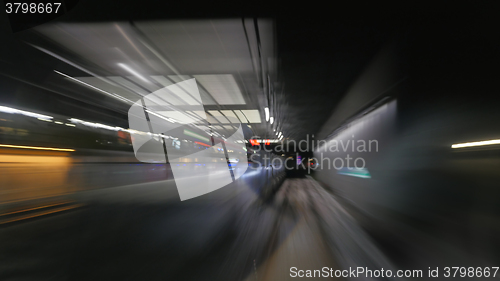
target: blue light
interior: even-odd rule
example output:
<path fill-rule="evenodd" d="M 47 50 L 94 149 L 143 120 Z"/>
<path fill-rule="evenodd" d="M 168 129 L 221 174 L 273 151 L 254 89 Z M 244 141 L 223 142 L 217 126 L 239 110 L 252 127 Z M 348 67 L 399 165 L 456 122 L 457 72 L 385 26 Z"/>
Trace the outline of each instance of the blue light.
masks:
<path fill-rule="evenodd" d="M 339 173 L 337 174 L 355 177 L 364 178 L 371 178 L 371 174 L 369 173 L 368 169 L 364 168 L 356 168 L 349 167 L 345 168 L 342 168 L 336 172 Z"/>

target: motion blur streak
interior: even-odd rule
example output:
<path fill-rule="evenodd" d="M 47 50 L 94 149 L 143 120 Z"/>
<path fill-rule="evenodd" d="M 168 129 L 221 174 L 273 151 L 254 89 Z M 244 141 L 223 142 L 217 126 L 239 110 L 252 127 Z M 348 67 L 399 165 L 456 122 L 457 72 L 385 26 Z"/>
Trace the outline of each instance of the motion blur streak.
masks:
<path fill-rule="evenodd" d="M 0 147 L 13 148 L 26 149 L 43 150 L 61 151 L 76 151 L 73 149 L 55 148 L 41 147 L 24 146 L 12 145 L 0 144 Z"/>
<path fill-rule="evenodd" d="M 54 70 L 54 72 L 70 79 L 77 82 L 89 87 L 98 91 L 114 97 L 126 102 L 131 102 L 131 101 L 112 93 L 110 93 L 101 89 L 91 85 L 80 80 L 65 74 L 58 71 Z"/>
<path fill-rule="evenodd" d="M 500 140 L 497 139 L 495 140 L 480 141 L 474 142 L 462 143 L 458 144 L 454 144 L 453 143 L 452 148 L 462 148 L 467 147 L 482 146 L 489 145 L 500 144 Z"/>
<path fill-rule="evenodd" d="M 344 6 L 336 0 L 334 8 L 306 1 L 297 5 L 234 1 L 229 6 L 203 0 L 204 5 L 187 1 L 130 1 L 84 0 L 77 4 L 49 22 L 17 32 L 0 30 L 0 280 L 73 281 L 166 281 L 294 281 L 289 269 L 320 271 L 324 267 L 339 271 L 360 267 L 369 270 L 423 270 L 426 281 L 428 269 L 440 268 L 438 280 L 446 280 L 444 267 L 468 267 L 463 280 L 476 280 L 478 272 L 500 266 L 500 95 L 499 8 L 489 4 L 497 1 L 472 1 L 455 13 L 460 3 L 404 6 L 407 1 L 385 5 L 379 1 Z M 351 281 L 408 281 L 414 278 L 341 277 Z M 305 280 L 329 280 L 316 276 Z M 12 14 L 0 26 L 7 26 Z"/>
<path fill-rule="evenodd" d="M 0 112 L 10 113 L 15 114 L 20 114 L 32 117 L 43 119 L 51 119 L 54 117 L 45 115 L 32 112 L 25 111 L 8 107 L 2 106 L 0 106 Z"/>
<path fill-rule="evenodd" d="M 0 150 L 0 195 L 0 203 L 44 197 L 56 196 L 72 192 L 68 185 L 68 173 L 71 167 L 71 159 L 64 155 L 15 155 L 19 152 L 12 151 Z"/>

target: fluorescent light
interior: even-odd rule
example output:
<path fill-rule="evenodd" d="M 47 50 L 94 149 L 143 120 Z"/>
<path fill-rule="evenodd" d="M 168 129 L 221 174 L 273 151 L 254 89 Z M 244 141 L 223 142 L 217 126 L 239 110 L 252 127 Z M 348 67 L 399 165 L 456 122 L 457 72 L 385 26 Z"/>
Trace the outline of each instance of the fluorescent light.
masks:
<path fill-rule="evenodd" d="M 221 105 L 240 104 L 246 104 L 237 82 L 231 74 L 210 74 L 206 75 L 193 75 L 197 82 L 201 84 L 217 103 Z"/>
<path fill-rule="evenodd" d="M 15 148 L 27 149 L 44 150 L 61 151 L 76 151 L 73 149 L 53 148 L 45 147 L 40 147 L 26 146 L 10 145 L 0 144 L 0 147 Z"/>
<path fill-rule="evenodd" d="M 84 125 L 96 128 L 108 129 L 109 130 L 115 131 L 124 130 L 123 128 L 118 127 L 114 127 L 98 123 L 94 123 L 81 120 L 73 118 L 72 118 L 68 120 L 74 123 L 80 123 Z"/>
<path fill-rule="evenodd" d="M 272 125 L 274 122 L 274 117 L 270 117 L 270 124 Z"/>
<path fill-rule="evenodd" d="M 229 110 L 220 110 L 221 113 L 226 116 L 228 120 L 232 123 L 239 123 L 239 121 L 235 114 L 234 115 L 233 111 Z"/>
<path fill-rule="evenodd" d="M 282 136 L 282 132 L 279 132 L 278 137 L 281 136 Z"/>
<path fill-rule="evenodd" d="M 480 146 L 491 145 L 500 144 L 500 139 L 498 139 L 494 140 L 480 141 L 474 142 L 462 143 L 456 144 L 454 144 L 450 147 L 454 148 L 458 148 L 471 147 Z"/>
<path fill-rule="evenodd" d="M 245 116 L 249 123 L 261 123 L 260 114 L 258 110 L 241 110 L 241 111 Z"/>
<path fill-rule="evenodd" d="M 41 118 L 36 118 L 39 120 L 47 122 L 52 122 L 52 120 Z"/>
<path fill-rule="evenodd" d="M 226 124 L 231 122 L 223 115 L 223 114 L 216 110 L 209 110 L 208 113 L 210 113 L 219 123 Z"/>
<path fill-rule="evenodd" d="M 52 119 L 53 117 L 36 113 L 20 110 L 8 107 L 2 106 L 0 106 L 0 112 L 15 114 L 19 114 L 24 115 L 30 117 L 46 119 Z"/>
<path fill-rule="evenodd" d="M 269 121 L 269 116 L 270 118 L 269 113 L 269 108 L 267 107 L 264 108 L 265 113 L 265 117 L 266 121 Z"/>
<path fill-rule="evenodd" d="M 244 123 L 249 123 L 247 119 L 244 114 L 240 111 L 238 110 L 234 110 L 234 111 L 237 115 L 243 124 Z"/>
<path fill-rule="evenodd" d="M 118 65 L 132 74 L 137 77 L 146 82 L 149 82 L 145 77 L 141 75 L 137 72 L 128 66 L 122 63 L 118 63 Z"/>
<path fill-rule="evenodd" d="M 67 123 L 64 125 L 72 127 L 76 127 L 77 126 L 73 124 L 69 124 Z"/>
<path fill-rule="evenodd" d="M 54 123 L 59 124 L 65 124 L 62 122 L 58 121 L 54 121 Z"/>
<path fill-rule="evenodd" d="M 167 98 L 172 95 L 170 93 L 174 94 L 176 97 L 189 105 L 201 106 L 202 104 L 201 95 L 200 97 L 199 91 L 197 87 L 193 88 L 189 88 L 189 84 L 186 89 L 185 86 L 182 86 L 178 84 L 174 84 L 174 85 L 169 86 L 168 91 L 165 87 L 162 91 L 166 94 L 165 98 Z M 202 109 L 201 107 L 197 107 L 197 109 Z M 163 96 L 163 93 L 159 95 Z M 184 81 L 188 81 L 190 80 L 186 80 Z"/>

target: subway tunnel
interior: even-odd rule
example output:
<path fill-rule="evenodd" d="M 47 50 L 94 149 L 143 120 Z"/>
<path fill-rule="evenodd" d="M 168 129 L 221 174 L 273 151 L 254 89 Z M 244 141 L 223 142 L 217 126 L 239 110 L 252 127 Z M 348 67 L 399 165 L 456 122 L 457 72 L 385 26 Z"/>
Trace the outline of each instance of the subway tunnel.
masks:
<path fill-rule="evenodd" d="M 173 3 L 87 0 L 62 2 L 59 13 L 41 1 L 31 13 L 29 6 L 6 2 L 6 13 L 1 22 L 0 89 L 0 280 L 327 280 L 470 280 L 499 278 L 500 192 L 500 112 L 498 6 L 493 0 L 461 4 L 387 3 L 314 4 L 177 2 Z"/>

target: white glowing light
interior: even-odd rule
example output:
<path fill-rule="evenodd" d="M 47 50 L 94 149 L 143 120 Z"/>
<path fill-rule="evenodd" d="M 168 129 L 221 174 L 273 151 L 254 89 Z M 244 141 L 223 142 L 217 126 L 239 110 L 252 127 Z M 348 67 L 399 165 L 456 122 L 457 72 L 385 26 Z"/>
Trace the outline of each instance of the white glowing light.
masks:
<path fill-rule="evenodd" d="M 128 66 L 122 63 L 118 63 L 118 65 L 132 74 L 137 77 L 146 82 L 149 82 L 145 77 L 141 75 L 137 72 Z"/>
<path fill-rule="evenodd" d="M 269 116 L 270 118 L 269 113 L 269 108 L 267 107 L 264 108 L 265 113 L 265 117 L 266 121 L 269 121 Z"/>
<path fill-rule="evenodd" d="M 274 117 L 270 117 L 270 124 L 272 125 L 274 122 Z"/>
<path fill-rule="evenodd" d="M 460 148 L 469 147 L 482 146 L 491 145 L 500 144 L 500 139 L 498 139 L 494 140 L 480 141 L 474 142 L 462 143 L 456 144 L 454 144 L 450 147 L 455 148 Z"/>
<path fill-rule="evenodd" d="M 139 131 L 131 129 L 126 129 L 119 127 L 115 126 L 111 126 L 103 124 L 90 122 L 74 118 L 71 118 L 67 120 L 69 120 L 74 123 L 80 124 L 91 127 L 105 129 L 115 131 L 122 131 L 127 132 L 131 134 L 135 134 L 144 135 L 148 134 L 156 137 L 160 137 L 162 135 L 156 134 L 152 134 L 148 132 Z M 72 127 L 76 127 L 76 125 L 74 124 L 67 123 L 64 125 Z M 45 121 L 51 122 L 50 120 L 42 120 Z M 166 138 L 168 137 L 163 137 Z"/>
<path fill-rule="evenodd" d="M 73 118 L 70 119 L 70 121 L 74 123 L 79 123 L 88 126 L 96 128 L 100 128 L 115 131 L 124 130 L 123 128 L 110 126 L 98 123 L 89 122 Z"/>
<path fill-rule="evenodd" d="M 0 112 L 15 114 L 19 114 L 24 115 L 30 117 L 45 119 L 52 119 L 53 117 L 41 114 L 25 111 L 12 108 L 3 106 L 0 106 Z"/>

